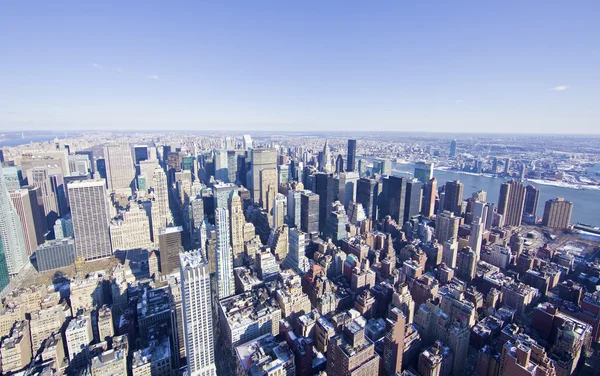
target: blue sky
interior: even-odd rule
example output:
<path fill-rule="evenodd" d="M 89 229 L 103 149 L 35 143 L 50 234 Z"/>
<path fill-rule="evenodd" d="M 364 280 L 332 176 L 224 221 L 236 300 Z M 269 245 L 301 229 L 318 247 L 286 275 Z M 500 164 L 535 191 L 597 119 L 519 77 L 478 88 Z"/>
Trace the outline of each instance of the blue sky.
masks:
<path fill-rule="evenodd" d="M 467 2 L 449 1 L 272 1 L 210 2 L 6 1 L 0 7 L 0 130 L 41 129 L 119 129 L 346 130 L 565 133 L 600 133 L 600 1 L 471 1 Z"/>

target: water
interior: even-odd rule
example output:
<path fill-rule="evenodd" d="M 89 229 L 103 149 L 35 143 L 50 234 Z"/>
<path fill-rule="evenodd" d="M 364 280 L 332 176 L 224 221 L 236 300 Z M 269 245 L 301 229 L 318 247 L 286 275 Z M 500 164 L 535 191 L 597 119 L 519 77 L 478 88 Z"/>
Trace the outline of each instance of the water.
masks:
<path fill-rule="evenodd" d="M 42 135 L 28 135 L 24 138 L 13 138 L 5 140 L 0 141 L 0 147 L 11 146 L 16 146 L 25 144 L 29 144 L 31 142 L 40 142 L 51 141 L 55 139 L 60 134 L 46 134 Z"/>
<path fill-rule="evenodd" d="M 589 224 L 595 226 L 600 226 L 600 190 L 577 189 L 535 184 L 530 183 L 539 189 L 540 193 L 536 215 L 540 218 L 543 214 L 544 206 L 546 201 L 558 197 L 562 197 L 574 203 L 571 221 Z M 481 190 L 487 191 L 487 201 L 493 203 L 497 204 L 499 196 L 500 186 L 506 179 L 474 175 L 464 174 L 452 171 L 434 170 L 434 176 L 438 181 L 438 185 L 443 184 L 448 181 L 459 180 L 464 184 L 464 189 L 463 194 L 465 199 L 471 197 L 472 193 Z M 393 174 L 411 176 L 414 171 L 414 164 L 402 164 L 392 163 Z M 525 184 L 531 184 L 526 181 Z"/>

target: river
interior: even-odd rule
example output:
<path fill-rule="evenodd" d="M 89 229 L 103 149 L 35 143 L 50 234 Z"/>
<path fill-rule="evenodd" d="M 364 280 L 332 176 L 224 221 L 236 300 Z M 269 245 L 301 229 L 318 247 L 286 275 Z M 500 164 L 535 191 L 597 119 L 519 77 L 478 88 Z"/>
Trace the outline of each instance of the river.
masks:
<path fill-rule="evenodd" d="M 600 226 L 600 190 L 566 188 L 553 186 L 536 184 L 525 182 L 524 184 L 531 184 L 538 188 L 540 192 L 536 216 L 541 217 L 543 214 L 544 206 L 546 201 L 557 197 L 562 197 L 574 203 L 571 221 L 589 224 L 595 226 Z M 471 197 L 472 193 L 479 190 L 483 190 L 487 192 L 487 201 L 497 204 L 499 196 L 500 186 L 506 179 L 466 174 L 452 171 L 434 170 L 434 176 L 438 181 L 438 185 L 444 184 L 448 181 L 459 180 L 464 184 L 464 189 L 463 194 L 465 199 Z M 394 175 L 403 176 L 412 176 L 414 172 L 414 165 L 393 163 L 392 167 Z"/>

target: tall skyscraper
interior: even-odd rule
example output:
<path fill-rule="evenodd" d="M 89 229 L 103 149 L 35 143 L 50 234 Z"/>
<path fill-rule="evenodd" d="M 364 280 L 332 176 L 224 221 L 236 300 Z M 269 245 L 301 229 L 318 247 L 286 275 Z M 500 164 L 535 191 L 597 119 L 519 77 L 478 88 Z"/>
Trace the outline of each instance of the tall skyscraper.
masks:
<path fill-rule="evenodd" d="M 390 176 L 383 179 L 382 193 L 380 194 L 379 207 L 379 216 L 382 218 L 388 215 L 400 224 L 404 224 L 405 203 L 406 191 L 406 185 L 407 179 L 403 177 Z"/>
<path fill-rule="evenodd" d="M 0 238 L 1 238 L 8 271 L 10 275 L 16 274 L 27 264 L 28 259 L 24 236 L 18 214 L 9 195 L 4 179 L 4 175 L 0 166 L 0 207 L 2 215 L 0 215 Z"/>
<path fill-rule="evenodd" d="M 456 140 L 454 139 L 453 139 L 450 144 L 449 158 L 450 157 L 454 157 L 456 156 L 457 144 Z"/>
<path fill-rule="evenodd" d="M 270 214 L 273 208 L 275 197 L 278 191 L 277 174 L 277 169 L 266 168 L 260 171 L 260 206 L 265 209 L 266 209 Z"/>
<path fill-rule="evenodd" d="M 414 177 L 423 183 L 428 182 L 433 176 L 433 168 L 434 166 L 432 162 L 427 162 L 419 161 L 415 163 L 414 173 Z"/>
<path fill-rule="evenodd" d="M 338 193 L 338 200 L 343 204 L 345 208 L 348 208 L 349 202 L 352 201 L 356 201 L 357 186 L 357 182 L 359 178 L 358 173 L 354 172 L 344 172 L 339 174 L 338 178 L 339 182 Z"/>
<path fill-rule="evenodd" d="M 357 188 L 356 201 L 362 205 L 366 214 L 367 218 L 377 219 L 378 205 L 379 188 L 379 184 L 377 180 L 366 178 L 360 178 L 357 182 Z"/>
<path fill-rule="evenodd" d="M 276 149 L 266 148 L 251 149 L 251 178 L 248 184 L 251 191 L 254 202 L 259 203 L 261 202 L 261 176 L 260 172 L 265 169 L 271 169 L 275 171 L 275 180 L 276 182 L 277 170 L 277 153 Z"/>
<path fill-rule="evenodd" d="M 120 195 L 130 196 L 132 191 L 131 189 L 135 176 L 135 170 L 129 145 L 125 143 L 106 145 L 104 151 L 104 155 L 106 162 L 106 173 L 108 184 L 108 189 L 110 193 L 114 192 Z"/>
<path fill-rule="evenodd" d="M 469 239 L 469 245 L 474 252 L 477 256 L 477 260 L 480 260 L 480 255 L 482 243 L 482 238 L 484 227 L 485 229 L 484 223 L 481 222 L 481 218 L 475 218 L 471 227 L 471 231 Z"/>
<path fill-rule="evenodd" d="M 8 284 L 9 284 L 10 280 L 9 272 L 8 271 L 6 255 L 4 249 L 4 243 L 2 238 L 0 236 L 0 291 L 1 293 Z"/>
<path fill-rule="evenodd" d="M 539 189 L 531 185 L 527 185 L 526 187 L 524 213 L 529 214 L 535 216 L 536 214 L 539 197 Z"/>
<path fill-rule="evenodd" d="M 333 178 L 331 174 L 321 172 L 314 174 L 315 180 L 315 187 L 314 191 L 319 197 L 319 232 L 323 232 L 326 231 L 326 226 L 327 218 L 331 212 L 331 208 L 333 200 Z"/>
<path fill-rule="evenodd" d="M 449 211 L 444 211 L 436 217 L 436 237 L 439 243 L 443 243 L 450 239 L 458 239 L 458 230 L 461 218 L 453 215 L 455 214 Z"/>
<path fill-rule="evenodd" d="M 215 150 L 214 162 L 215 164 L 215 179 L 221 181 L 225 183 L 229 183 L 228 162 L 228 155 L 226 150 Z"/>
<path fill-rule="evenodd" d="M 322 153 L 321 152 L 319 163 L 319 170 L 323 172 L 328 173 L 333 172 L 332 164 L 331 159 L 331 153 L 328 141 L 326 138 L 325 142 Z"/>
<path fill-rule="evenodd" d="M 301 195 L 301 220 L 300 227 L 303 232 L 310 234 L 319 232 L 319 223 L 320 219 L 319 216 L 320 200 L 320 196 L 310 191 L 303 191 Z"/>
<path fill-rule="evenodd" d="M 389 316 L 386 320 L 386 329 L 383 346 L 383 367 L 387 375 L 391 375 L 400 374 L 402 371 L 402 364 L 404 349 L 406 318 L 403 312 L 399 308 L 395 307 L 390 310 Z"/>
<path fill-rule="evenodd" d="M 565 229 L 569 227 L 573 207 L 573 203 L 568 201 L 564 200 L 564 198 L 557 198 L 550 200 L 546 201 L 543 216 L 542 225 L 551 228 L 561 229 Z"/>
<path fill-rule="evenodd" d="M 160 228 L 158 232 L 158 238 L 160 258 L 160 270 L 163 275 L 167 275 L 175 272 L 179 267 L 179 253 L 184 251 L 182 244 L 182 239 L 183 227 L 167 227 L 165 228 Z"/>
<path fill-rule="evenodd" d="M 287 210 L 286 206 L 287 202 L 286 196 L 282 194 L 277 194 L 275 199 L 272 213 L 273 221 L 272 228 L 278 228 L 284 225 L 285 221 L 285 215 Z"/>
<path fill-rule="evenodd" d="M 301 211 L 301 191 L 297 190 L 291 190 L 291 188 L 288 192 L 287 201 L 287 210 L 288 224 L 290 228 L 296 227 L 300 227 Z"/>
<path fill-rule="evenodd" d="M 184 336 L 189 375 L 208 376 L 216 375 L 211 300 L 211 290 L 209 264 L 200 249 L 180 254 L 180 274 L 182 290 L 182 304 L 184 327 Z"/>
<path fill-rule="evenodd" d="M 356 140 L 354 139 L 349 139 L 348 142 L 347 164 L 347 166 L 346 171 L 350 172 L 354 172 L 355 171 L 356 159 Z"/>
<path fill-rule="evenodd" d="M 423 187 L 423 195 L 421 209 L 421 214 L 428 218 L 432 216 L 435 212 L 435 206 L 437 194 L 437 182 L 436 178 L 432 178 L 426 182 Z"/>
<path fill-rule="evenodd" d="M 451 211 L 457 216 L 461 216 L 463 197 L 463 193 L 464 185 L 458 180 L 446 182 L 445 187 L 444 205 L 443 210 Z"/>
<path fill-rule="evenodd" d="M 134 147 L 135 163 L 136 165 L 140 164 L 141 161 L 144 161 L 149 159 L 148 146 L 146 145 L 135 145 Z"/>
<path fill-rule="evenodd" d="M 70 204 L 77 257 L 87 260 L 91 260 L 109 257 L 112 255 L 109 233 L 110 218 L 109 213 L 109 204 L 107 198 L 107 193 L 104 180 L 87 180 L 85 181 L 76 181 L 69 183 L 67 187 Z"/>
<path fill-rule="evenodd" d="M 237 191 L 233 191 L 229 203 L 231 240 L 233 256 L 233 262 L 234 266 L 242 266 L 245 258 L 244 241 L 243 234 L 244 236 L 244 229 L 245 219 L 241 199 Z"/>
<path fill-rule="evenodd" d="M 36 191 L 32 191 L 33 201 L 30 197 L 30 192 L 26 189 L 19 189 L 10 193 L 11 200 L 19 217 L 19 220 L 24 238 L 27 254 L 29 256 L 33 253 L 39 244 L 43 243 L 44 239 L 43 232 L 39 238 L 37 232 L 41 230 L 41 219 L 36 195 Z"/>
<path fill-rule="evenodd" d="M 64 196 L 64 187 L 62 183 L 62 179 L 54 179 L 57 184 L 52 184 L 52 177 L 49 173 L 47 168 L 40 167 L 30 170 L 31 180 L 28 182 L 35 187 L 39 187 L 40 191 L 38 195 L 41 200 L 44 210 L 46 225 L 51 226 L 59 216 L 59 214 L 63 215 L 60 209 L 59 195 Z"/>
<path fill-rule="evenodd" d="M 220 208 L 215 210 L 216 249 L 215 261 L 216 261 L 217 284 L 218 296 L 220 300 L 235 294 L 235 289 L 233 271 L 233 257 L 231 243 L 230 244 L 229 215 L 227 209 Z"/>
<path fill-rule="evenodd" d="M 409 179 L 406 184 L 405 210 L 404 211 L 404 222 L 408 221 L 413 217 L 419 215 L 421 207 L 422 189 L 423 183 L 416 179 Z"/>
<path fill-rule="evenodd" d="M 512 180 L 501 184 L 498 205 L 498 213 L 504 217 L 504 224 L 507 226 L 520 226 L 521 224 L 525 201 L 525 187 L 519 182 L 515 180 Z"/>
<path fill-rule="evenodd" d="M 169 205 L 169 197 L 167 177 L 163 169 L 158 167 L 154 170 L 152 178 L 153 197 L 151 213 L 153 234 L 153 240 L 156 244 L 158 240 L 158 233 L 160 228 L 166 227 L 173 222 L 173 220 Z"/>

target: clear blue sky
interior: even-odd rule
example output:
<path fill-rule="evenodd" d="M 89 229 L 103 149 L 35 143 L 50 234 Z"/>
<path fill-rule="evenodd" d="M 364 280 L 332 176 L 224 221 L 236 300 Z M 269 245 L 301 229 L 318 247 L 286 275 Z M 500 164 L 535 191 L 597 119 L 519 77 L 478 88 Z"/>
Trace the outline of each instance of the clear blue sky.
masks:
<path fill-rule="evenodd" d="M 270 1 L 157 2 L 109 1 L 4 1 L 0 7 L 0 130 L 41 129 L 205 129 L 356 130 L 492 132 L 600 133 L 600 1 L 315 1 Z"/>

